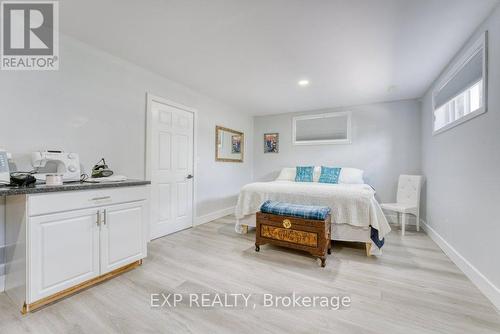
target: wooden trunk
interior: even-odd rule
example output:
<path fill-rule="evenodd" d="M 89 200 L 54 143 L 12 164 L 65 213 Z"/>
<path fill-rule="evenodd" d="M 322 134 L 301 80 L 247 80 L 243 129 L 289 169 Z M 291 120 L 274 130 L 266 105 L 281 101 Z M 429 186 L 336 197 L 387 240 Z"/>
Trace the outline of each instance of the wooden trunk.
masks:
<path fill-rule="evenodd" d="M 329 214 L 325 220 L 313 220 L 294 217 L 277 215 L 258 212 L 256 222 L 256 251 L 260 251 L 260 246 L 266 244 L 272 244 L 284 247 L 306 251 L 313 255 L 320 258 L 322 267 L 326 266 L 326 253 L 330 254 L 331 245 L 330 241 L 331 231 L 331 217 Z"/>

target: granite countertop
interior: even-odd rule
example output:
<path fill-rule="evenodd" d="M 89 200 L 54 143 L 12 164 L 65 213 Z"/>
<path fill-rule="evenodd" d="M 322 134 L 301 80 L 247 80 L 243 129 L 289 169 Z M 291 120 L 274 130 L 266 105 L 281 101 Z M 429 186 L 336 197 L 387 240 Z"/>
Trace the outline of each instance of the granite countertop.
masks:
<path fill-rule="evenodd" d="M 118 182 L 97 183 L 83 182 L 78 182 L 66 183 L 62 185 L 58 186 L 35 185 L 34 187 L 0 187 L 0 196 L 22 195 L 27 194 L 47 193 L 52 192 L 74 191 L 95 189 L 110 188 L 125 187 L 147 185 L 151 183 L 150 181 L 136 180 L 131 179 L 126 181 Z"/>

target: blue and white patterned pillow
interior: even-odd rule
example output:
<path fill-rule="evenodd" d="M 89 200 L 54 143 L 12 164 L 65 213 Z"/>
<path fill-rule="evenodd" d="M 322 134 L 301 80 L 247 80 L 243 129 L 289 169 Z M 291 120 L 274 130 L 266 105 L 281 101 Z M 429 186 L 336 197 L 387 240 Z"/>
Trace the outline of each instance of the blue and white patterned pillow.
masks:
<path fill-rule="evenodd" d="M 335 167 L 333 168 L 321 166 L 321 172 L 319 180 L 319 183 L 325 183 L 338 184 L 340 172 L 341 172 L 341 168 L 337 168 Z"/>
<path fill-rule="evenodd" d="M 295 181 L 298 182 L 313 182 L 313 176 L 314 168 L 313 166 L 309 166 L 301 167 L 297 166 L 296 169 L 296 174 Z"/>

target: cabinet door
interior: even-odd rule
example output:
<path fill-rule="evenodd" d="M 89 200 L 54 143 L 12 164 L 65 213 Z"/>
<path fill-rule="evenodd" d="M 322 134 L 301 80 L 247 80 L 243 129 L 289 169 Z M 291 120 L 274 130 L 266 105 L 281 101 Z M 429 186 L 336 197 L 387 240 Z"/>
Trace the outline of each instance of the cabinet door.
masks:
<path fill-rule="evenodd" d="M 29 289 L 28 304 L 66 289 L 93 278 L 99 276 L 99 240 L 98 209 L 88 209 L 62 213 L 31 217 L 28 225 L 29 274 L 28 281 Z"/>
<path fill-rule="evenodd" d="M 111 206 L 103 210 L 103 220 L 101 226 L 100 246 L 101 254 L 101 275 L 146 257 L 146 244 L 144 224 L 146 212 L 144 202 L 141 201 Z"/>

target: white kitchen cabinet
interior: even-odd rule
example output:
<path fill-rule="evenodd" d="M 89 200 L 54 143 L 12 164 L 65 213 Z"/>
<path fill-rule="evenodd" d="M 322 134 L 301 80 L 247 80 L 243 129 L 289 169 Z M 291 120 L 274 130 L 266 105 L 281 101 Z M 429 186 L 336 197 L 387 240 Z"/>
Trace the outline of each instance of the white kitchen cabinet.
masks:
<path fill-rule="evenodd" d="M 116 205 L 108 207 L 103 210 L 100 239 L 100 248 L 101 254 L 100 269 L 101 275 L 117 269 L 135 261 L 142 259 L 146 253 L 145 245 L 144 241 L 145 233 L 143 226 L 144 216 L 146 212 L 144 202 L 134 202 L 120 205 Z"/>
<path fill-rule="evenodd" d="M 30 301 L 35 301 L 51 295 L 96 277 L 100 275 L 99 242 L 99 227 L 97 222 L 98 214 L 96 209 L 89 209 L 41 216 L 30 219 L 29 257 L 30 289 Z"/>
<path fill-rule="evenodd" d="M 142 259 L 147 256 L 148 216 L 148 186 L 135 186 L 118 188 L 85 190 L 8 196 L 6 202 L 6 237 L 8 246 L 7 251 L 5 291 L 13 301 L 20 305 L 24 312 L 29 311 L 120 273 L 130 267 L 140 264 Z"/>

